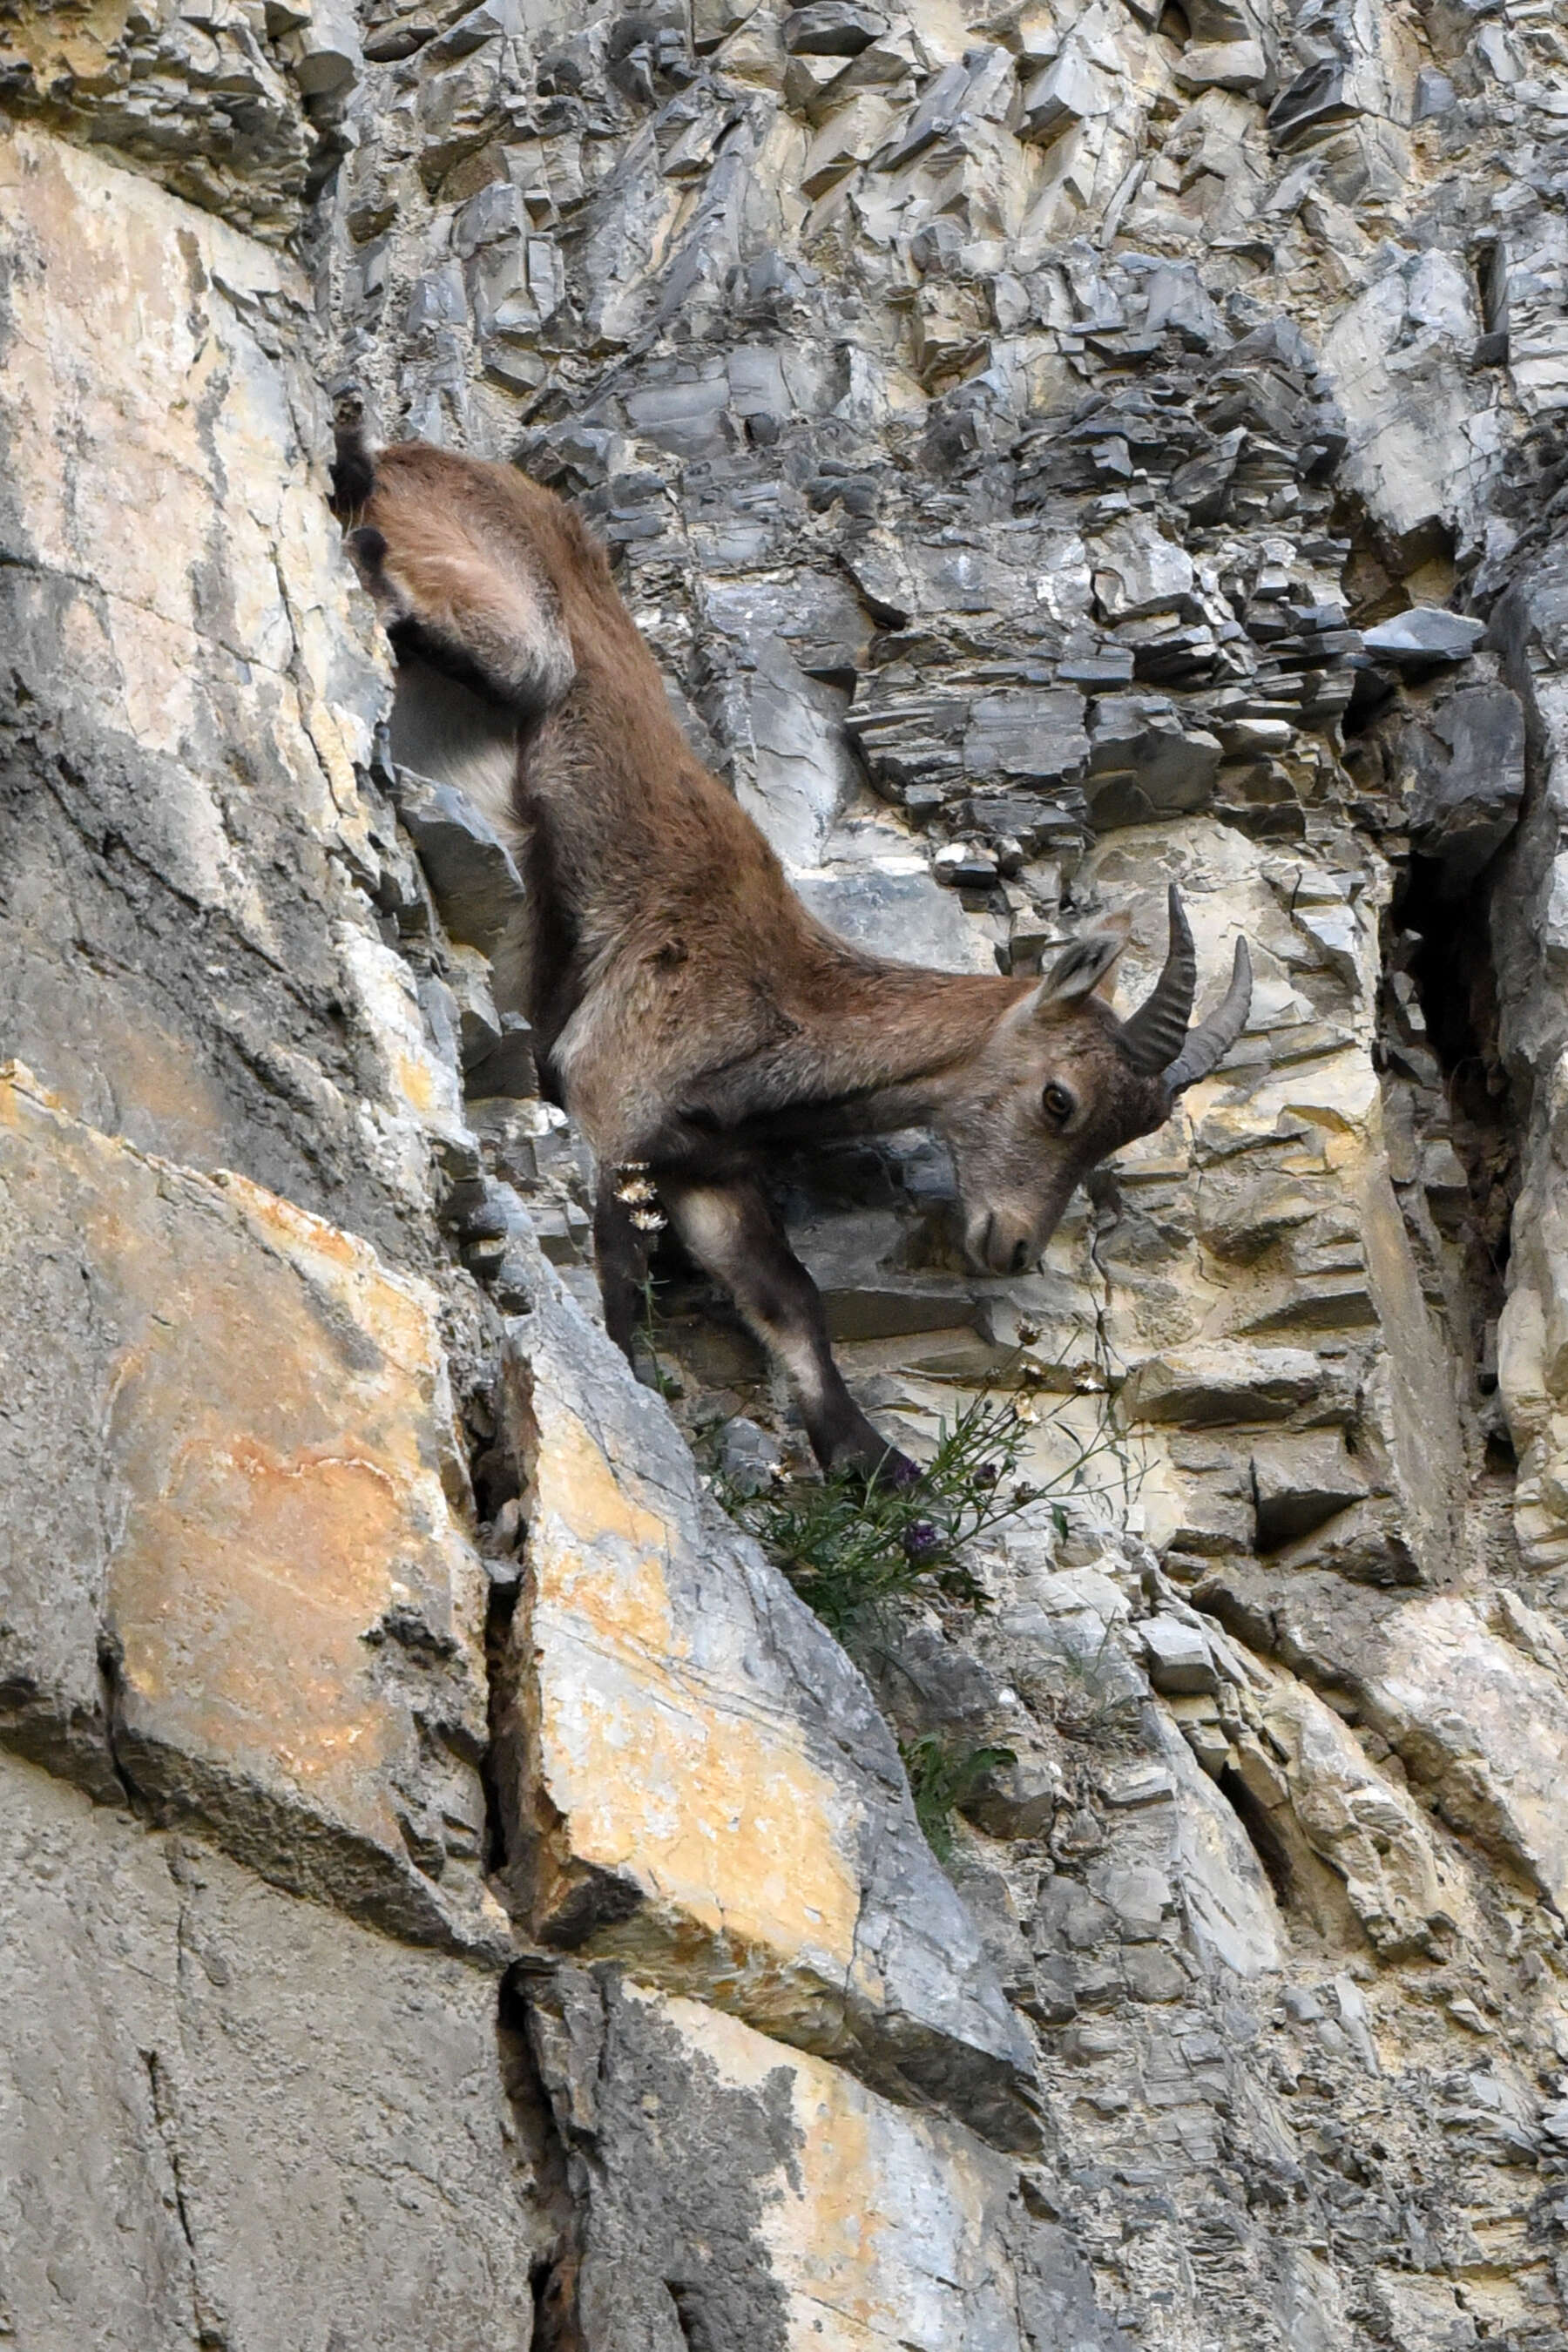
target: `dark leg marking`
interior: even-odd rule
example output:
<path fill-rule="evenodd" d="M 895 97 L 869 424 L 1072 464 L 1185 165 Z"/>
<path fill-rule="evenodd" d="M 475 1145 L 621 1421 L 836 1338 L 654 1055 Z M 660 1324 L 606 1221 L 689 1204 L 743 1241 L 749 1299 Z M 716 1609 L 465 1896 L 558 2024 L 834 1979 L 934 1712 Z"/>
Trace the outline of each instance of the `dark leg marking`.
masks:
<path fill-rule="evenodd" d="M 335 432 L 335 457 L 330 469 L 332 510 L 342 517 L 363 506 L 371 496 L 375 481 L 374 462 L 363 441 L 363 422 L 357 415 L 350 421 L 340 422 Z"/>
<path fill-rule="evenodd" d="M 537 714 L 537 698 L 526 684 L 497 673 L 476 654 L 470 646 L 448 631 L 409 614 L 387 620 L 386 634 L 400 662 L 416 658 L 470 690 L 485 701 L 521 718 Z"/>
<path fill-rule="evenodd" d="M 786 1370 L 797 1396 L 811 1444 L 823 1467 L 851 1467 L 892 1476 L 910 1467 L 855 1403 L 832 1357 L 822 1299 L 814 1281 L 791 1250 L 781 1221 L 760 1181 L 743 1177 L 705 1181 L 659 1174 L 659 1196 L 685 1245 L 706 1271 L 729 1289 L 747 1323 Z"/>

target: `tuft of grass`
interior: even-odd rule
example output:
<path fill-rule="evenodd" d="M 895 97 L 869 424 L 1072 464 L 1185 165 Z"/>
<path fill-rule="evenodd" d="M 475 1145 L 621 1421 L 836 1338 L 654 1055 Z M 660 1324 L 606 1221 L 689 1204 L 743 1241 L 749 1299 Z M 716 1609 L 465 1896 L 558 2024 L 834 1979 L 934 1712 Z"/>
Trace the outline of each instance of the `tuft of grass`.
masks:
<path fill-rule="evenodd" d="M 642 1327 L 638 1336 L 647 1362 L 637 1366 L 637 1377 L 668 1402 L 679 1398 L 682 1392 L 682 1384 L 678 1375 L 667 1368 L 659 1356 L 657 1338 L 658 1323 L 654 1279 L 651 1270 L 645 1275 L 642 1288 Z"/>
<path fill-rule="evenodd" d="M 943 1864 L 952 1857 L 954 1843 L 952 1816 L 976 1791 L 990 1770 L 1016 1760 L 1015 1751 L 1001 1746 L 958 1747 L 932 1734 L 900 1746 L 918 1820 L 931 1851 Z"/>
<path fill-rule="evenodd" d="M 1055 1679 L 1060 1685 L 1050 1696 L 1050 1710 L 1057 1727 L 1065 1737 L 1092 1742 L 1109 1739 L 1133 1727 L 1141 1707 L 1137 1694 L 1123 1683 L 1118 1688 L 1114 1670 L 1121 1656 L 1113 1623 L 1108 1620 L 1097 1647 L 1090 1653 L 1059 1652 L 1051 1658 L 1047 1679 Z"/>
<path fill-rule="evenodd" d="M 757 1539 L 828 1628 L 843 1639 L 867 1616 L 904 1597 L 925 1595 L 984 1607 L 985 1592 L 962 1557 L 966 1544 L 1071 1480 L 1099 1446 L 1085 1447 L 1068 1468 L 1042 1486 L 1018 1479 L 1019 1464 L 1037 1412 L 984 1392 L 951 1422 L 942 1421 L 934 1456 L 912 1481 L 900 1485 L 890 1477 L 837 1471 L 812 1480 L 789 1481 L 759 1495 L 742 1495 L 721 1475 L 713 1480 L 714 1493 L 731 1517 Z"/>

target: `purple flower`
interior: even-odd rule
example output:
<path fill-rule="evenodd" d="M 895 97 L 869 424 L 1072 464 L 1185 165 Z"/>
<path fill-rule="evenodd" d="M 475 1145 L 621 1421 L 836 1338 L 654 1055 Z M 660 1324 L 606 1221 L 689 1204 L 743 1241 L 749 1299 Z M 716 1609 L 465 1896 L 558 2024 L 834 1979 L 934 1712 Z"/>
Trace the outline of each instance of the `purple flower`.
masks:
<path fill-rule="evenodd" d="M 973 1474 L 973 1480 L 977 1486 L 988 1487 L 996 1485 L 1000 1475 L 999 1466 L 995 1462 L 984 1462 L 977 1465 Z"/>
<path fill-rule="evenodd" d="M 942 1538 L 936 1528 L 930 1521 L 921 1520 L 911 1523 L 903 1532 L 902 1546 L 907 1557 L 912 1561 L 927 1560 L 941 1549 Z"/>

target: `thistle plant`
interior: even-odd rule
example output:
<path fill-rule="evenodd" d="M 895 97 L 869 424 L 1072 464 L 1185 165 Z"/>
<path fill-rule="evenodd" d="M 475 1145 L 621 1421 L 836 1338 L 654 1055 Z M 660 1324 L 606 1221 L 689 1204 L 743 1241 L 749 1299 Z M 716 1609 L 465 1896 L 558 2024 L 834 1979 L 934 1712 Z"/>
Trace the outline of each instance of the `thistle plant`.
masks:
<path fill-rule="evenodd" d="M 749 1496 L 717 1475 L 713 1491 L 733 1518 L 757 1539 L 822 1621 L 842 1640 L 856 1632 L 867 1618 L 905 1598 L 924 1596 L 983 1608 L 986 1592 L 964 1557 L 966 1546 L 1074 1479 L 1100 1442 L 1080 1448 L 1067 1468 L 1040 1484 L 1018 1475 L 1031 1431 L 1044 1418 L 1031 1401 L 985 1391 L 950 1422 L 943 1418 L 932 1458 L 911 1481 L 837 1471 L 816 1479 L 785 1480 L 769 1491 Z"/>

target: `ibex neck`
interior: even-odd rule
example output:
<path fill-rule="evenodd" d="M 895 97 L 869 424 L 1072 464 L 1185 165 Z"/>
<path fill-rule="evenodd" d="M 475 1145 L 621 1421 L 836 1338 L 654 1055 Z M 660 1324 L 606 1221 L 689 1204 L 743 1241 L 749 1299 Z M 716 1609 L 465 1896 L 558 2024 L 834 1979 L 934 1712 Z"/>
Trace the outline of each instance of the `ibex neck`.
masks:
<path fill-rule="evenodd" d="M 843 1106 L 835 1125 L 860 1131 L 882 1131 L 938 1119 L 956 1077 L 970 1068 L 1002 1017 L 1035 983 L 1026 980 L 943 972 L 867 956 L 836 963 L 828 979 L 829 996 L 812 1023 L 822 1103 Z"/>

